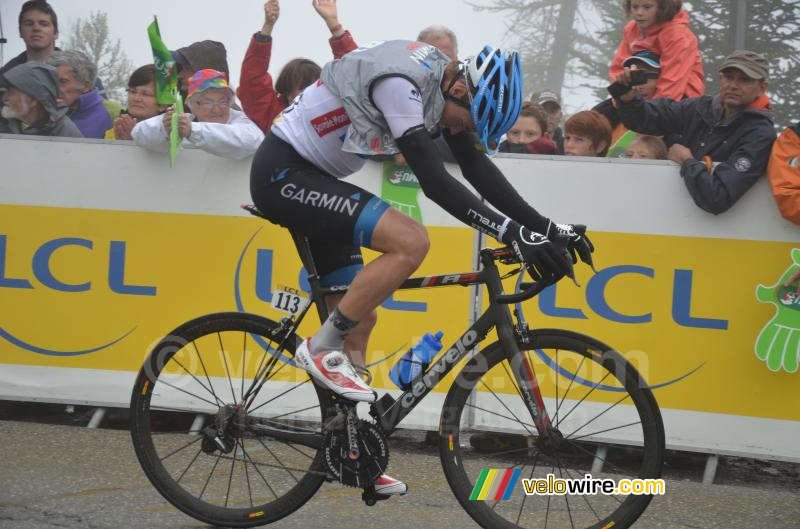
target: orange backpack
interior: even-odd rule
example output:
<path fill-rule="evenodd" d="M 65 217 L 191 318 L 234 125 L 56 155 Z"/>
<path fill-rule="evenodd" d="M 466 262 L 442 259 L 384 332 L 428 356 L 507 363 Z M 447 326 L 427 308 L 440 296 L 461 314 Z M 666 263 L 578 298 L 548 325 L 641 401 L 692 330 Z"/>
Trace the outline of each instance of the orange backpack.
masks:
<path fill-rule="evenodd" d="M 793 127 L 786 129 L 778 138 L 773 146 L 767 171 L 770 184 L 779 210 L 786 219 L 800 226 L 800 122 Z"/>

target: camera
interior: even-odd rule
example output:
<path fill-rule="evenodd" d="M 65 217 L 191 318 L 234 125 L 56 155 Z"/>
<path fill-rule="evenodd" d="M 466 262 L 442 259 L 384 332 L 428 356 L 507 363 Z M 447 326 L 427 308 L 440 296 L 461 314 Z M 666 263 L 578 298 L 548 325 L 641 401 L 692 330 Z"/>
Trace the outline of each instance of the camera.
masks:
<path fill-rule="evenodd" d="M 659 76 L 659 74 L 655 72 L 649 72 L 644 70 L 640 70 L 631 70 L 630 75 L 630 86 L 637 86 L 646 84 L 650 79 L 657 79 Z"/>

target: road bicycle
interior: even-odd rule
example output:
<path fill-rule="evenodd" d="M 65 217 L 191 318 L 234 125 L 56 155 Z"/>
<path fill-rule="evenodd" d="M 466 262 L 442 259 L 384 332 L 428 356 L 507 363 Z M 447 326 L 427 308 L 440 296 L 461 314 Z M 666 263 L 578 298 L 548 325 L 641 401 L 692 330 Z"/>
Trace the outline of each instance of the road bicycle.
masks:
<path fill-rule="evenodd" d="M 453 379 L 442 408 L 438 432 L 441 465 L 453 494 L 470 516 L 483 528 L 625 528 L 636 522 L 653 497 L 645 494 L 528 495 L 522 479 L 583 478 L 586 474 L 605 479 L 659 479 L 664 459 L 664 429 L 658 405 L 645 380 L 620 352 L 591 337 L 560 329 L 528 329 L 519 305 L 544 290 L 546 283 L 521 283 L 520 292 L 504 294 L 502 280 L 524 271 L 525 267 L 509 247 L 480 251 L 480 271 L 407 279 L 400 289 L 485 285 L 489 303 L 483 314 L 396 399 L 387 394 L 369 406 L 369 419 L 358 418 L 355 404 L 316 384 L 291 358 L 300 341 L 296 331 L 313 304 L 322 322 L 327 318 L 326 296 L 343 293 L 343 287 L 321 288 L 307 238 L 291 233 L 309 277 L 311 302 L 294 316 L 275 321 L 249 313 L 215 313 L 196 318 L 179 326 L 153 348 L 137 377 L 131 398 L 131 431 L 135 452 L 145 473 L 164 498 L 186 514 L 207 523 L 229 527 L 253 527 L 277 521 L 303 506 L 326 481 L 361 489 L 362 499 L 370 506 L 385 498 L 375 493 L 373 483 L 389 466 L 389 437 L 408 414 L 444 379 Z M 512 488 L 507 480 L 486 478 L 512 474 L 522 484 Z M 477 349 L 495 328 L 497 340 Z M 514 267 L 502 277 L 497 264 Z"/>

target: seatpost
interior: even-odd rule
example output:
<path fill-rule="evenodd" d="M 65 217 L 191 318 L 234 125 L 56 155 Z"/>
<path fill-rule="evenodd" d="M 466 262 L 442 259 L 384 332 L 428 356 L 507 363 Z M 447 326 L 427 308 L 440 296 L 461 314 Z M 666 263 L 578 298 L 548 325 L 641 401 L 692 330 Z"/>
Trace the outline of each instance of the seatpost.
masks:
<path fill-rule="evenodd" d="M 302 234 L 295 230 L 289 230 L 291 234 L 302 263 L 308 273 L 308 278 L 311 290 L 311 300 L 315 302 L 320 320 L 320 324 L 326 321 L 329 315 L 324 296 L 321 293 L 320 278 L 318 274 L 311 250 L 309 241 L 306 235 Z"/>

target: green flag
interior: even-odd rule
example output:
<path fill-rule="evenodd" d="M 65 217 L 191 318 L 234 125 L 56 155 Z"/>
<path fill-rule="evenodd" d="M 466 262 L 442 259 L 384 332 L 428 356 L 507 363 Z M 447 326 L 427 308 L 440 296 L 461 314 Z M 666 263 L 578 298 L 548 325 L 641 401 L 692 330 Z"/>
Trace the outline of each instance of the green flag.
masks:
<path fill-rule="evenodd" d="M 172 117 L 170 140 L 170 167 L 174 166 L 177 153 L 183 143 L 178 130 L 178 117 L 184 112 L 182 101 L 177 88 L 177 68 L 171 52 L 162 41 L 158 24 L 157 17 L 154 16 L 154 20 L 148 27 L 148 33 L 152 49 L 156 73 L 155 78 L 157 102 L 161 105 L 175 105 L 174 113 Z"/>
<path fill-rule="evenodd" d="M 162 41 L 156 16 L 154 20 L 148 28 L 148 33 L 152 49 L 156 73 L 155 78 L 158 104 L 163 105 L 174 104 L 176 100 L 177 78 L 177 71 L 176 64 L 170 51 Z"/>

